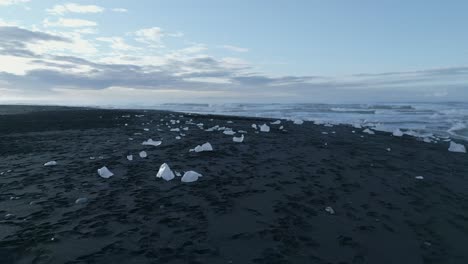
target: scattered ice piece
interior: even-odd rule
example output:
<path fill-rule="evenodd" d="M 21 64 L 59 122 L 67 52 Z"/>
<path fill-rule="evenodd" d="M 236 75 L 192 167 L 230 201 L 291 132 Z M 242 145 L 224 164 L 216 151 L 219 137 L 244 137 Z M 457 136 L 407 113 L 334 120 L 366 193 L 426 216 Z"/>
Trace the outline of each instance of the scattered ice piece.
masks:
<path fill-rule="evenodd" d="M 175 139 L 180 140 L 181 138 L 181 136 L 176 136 Z"/>
<path fill-rule="evenodd" d="M 358 128 L 359 129 L 363 127 L 359 124 L 356 123 L 354 124 L 353 125 L 354 128 Z"/>
<path fill-rule="evenodd" d="M 91 160 L 95 160 L 95 157 L 92 156 L 88 158 Z"/>
<path fill-rule="evenodd" d="M 231 130 L 225 130 L 223 133 L 223 134 L 228 135 L 232 135 L 236 134 L 236 132 Z"/>
<path fill-rule="evenodd" d="M 146 158 L 147 156 L 147 155 L 146 151 L 141 151 L 139 154 L 140 157 L 142 158 Z"/>
<path fill-rule="evenodd" d="M 284 126 L 280 126 L 279 129 L 279 130 L 283 130 L 284 128 Z"/>
<path fill-rule="evenodd" d="M 464 145 L 455 143 L 456 142 L 451 141 L 450 144 L 449 149 L 447 149 L 451 152 L 453 152 L 466 153 L 466 149 Z"/>
<path fill-rule="evenodd" d="M 124 126 L 128 126 L 128 123 L 125 123 Z"/>
<path fill-rule="evenodd" d="M 178 128 L 174 128 L 169 130 L 172 132 L 180 132 L 180 129 Z"/>
<path fill-rule="evenodd" d="M 156 176 L 158 178 L 162 178 L 167 181 L 169 181 L 175 178 L 175 176 L 174 174 L 167 163 L 165 163 L 161 165 L 158 172 Z"/>
<path fill-rule="evenodd" d="M 151 129 L 147 128 L 142 129 L 145 131 L 149 131 Z"/>
<path fill-rule="evenodd" d="M 368 128 L 366 128 L 366 129 L 361 132 L 367 133 L 372 135 L 376 133 Z"/>
<path fill-rule="evenodd" d="M 162 141 L 153 141 L 152 139 L 148 139 L 148 140 L 143 142 L 142 145 L 147 145 L 158 146 L 162 144 Z"/>
<path fill-rule="evenodd" d="M 194 151 L 197 152 L 209 151 L 213 151 L 213 149 L 212 145 L 208 142 L 206 143 L 202 144 L 204 145 L 199 145 L 194 148 Z"/>
<path fill-rule="evenodd" d="M 131 141 L 134 139 L 130 137 L 127 139 Z"/>
<path fill-rule="evenodd" d="M 113 177 L 111 176 L 115 175 L 105 166 L 97 170 L 98 173 L 100 177 L 108 179 L 107 178 Z"/>
<path fill-rule="evenodd" d="M 227 121 L 226 123 L 232 124 L 234 122 L 232 121 Z"/>
<path fill-rule="evenodd" d="M 403 136 L 404 133 L 399 129 L 398 128 L 393 131 L 393 136 L 395 136 L 399 137 Z"/>
<path fill-rule="evenodd" d="M 133 155 L 128 155 L 126 156 L 127 160 L 132 161 L 133 159 Z"/>
<path fill-rule="evenodd" d="M 87 202 L 88 200 L 89 199 L 83 197 L 81 198 L 76 199 L 75 204 L 83 204 Z"/>
<path fill-rule="evenodd" d="M 278 121 L 271 122 L 269 123 L 273 125 L 277 125 L 281 124 L 281 120 L 276 120 Z"/>
<path fill-rule="evenodd" d="M 142 135 L 142 133 L 136 132 L 135 131 L 134 135 Z"/>
<path fill-rule="evenodd" d="M 235 142 L 242 143 L 244 139 L 244 135 L 243 134 L 239 137 L 233 137 L 233 141 Z"/>
<path fill-rule="evenodd" d="M 327 135 L 329 133 L 327 132 L 321 132 L 322 134 Z"/>
<path fill-rule="evenodd" d="M 350 131 L 353 133 L 355 133 L 355 130 Z"/>
<path fill-rule="evenodd" d="M 202 177 L 202 175 L 194 171 L 189 171 L 185 172 L 181 179 L 182 182 L 187 182 L 185 183 L 193 182 L 197 181 L 199 177 Z"/>
<path fill-rule="evenodd" d="M 51 161 L 47 162 L 43 165 L 46 166 L 53 166 L 57 165 L 57 162 L 55 161 Z"/>
<path fill-rule="evenodd" d="M 300 119 L 297 119 L 293 120 L 293 123 L 297 125 L 301 125 L 305 122 L 304 121 Z"/>
<path fill-rule="evenodd" d="M 190 129 L 188 127 L 184 127 L 183 130 L 188 131 Z"/>
<path fill-rule="evenodd" d="M 14 214 L 9 214 L 11 213 L 7 214 L 3 217 L 6 219 L 12 219 L 16 217 Z"/>
<path fill-rule="evenodd" d="M 270 127 L 268 125 L 264 124 L 260 126 L 260 131 L 263 132 L 269 132 L 270 131 Z"/>
<path fill-rule="evenodd" d="M 389 148 L 385 149 L 389 152 L 391 151 L 391 148 Z"/>
<path fill-rule="evenodd" d="M 182 175 L 180 172 L 176 171 L 174 171 L 175 176 L 179 177 L 183 176 Z"/>
<path fill-rule="evenodd" d="M 415 179 L 422 180 L 425 178 L 422 176 L 415 176 Z"/>
<path fill-rule="evenodd" d="M 245 134 L 249 133 L 248 132 L 244 130 L 239 130 L 238 133 Z"/>
<path fill-rule="evenodd" d="M 251 126 L 252 128 L 257 129 L 257 125 L 256 124 L 252 124 Z"/>
<path fill-rule="evenodd" d="M 431 143 L 432 141 L 430 138 L 426 137 L 422 140 L 427 143 Z"/>
<path fill-rule="evenodd" d="M 332 207 L 328 206 L 325 208 L 325 211 L 329 213 L 330 214 L 335 214 L 335 211 Z"/>

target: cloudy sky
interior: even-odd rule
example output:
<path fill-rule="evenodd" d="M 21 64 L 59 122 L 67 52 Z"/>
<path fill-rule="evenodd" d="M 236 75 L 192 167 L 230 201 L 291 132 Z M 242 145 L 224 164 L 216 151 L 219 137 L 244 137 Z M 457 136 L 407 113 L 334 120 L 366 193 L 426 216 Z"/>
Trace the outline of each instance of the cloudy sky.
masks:
<path fill-rule="evenodd" d="M 208 0 L 105 0 L 83 1 L 23 0 L 0 0 L 0 103 L 38 103 L 84 105 L 147 105 L 163 103 L 286 102 L 320 102 L 325 103 L 354 102 L 463 101 L 468 101 L 468 1 L 379 0 L 341 1 L 287 0 L 244 0 L 230 1 Z"/>

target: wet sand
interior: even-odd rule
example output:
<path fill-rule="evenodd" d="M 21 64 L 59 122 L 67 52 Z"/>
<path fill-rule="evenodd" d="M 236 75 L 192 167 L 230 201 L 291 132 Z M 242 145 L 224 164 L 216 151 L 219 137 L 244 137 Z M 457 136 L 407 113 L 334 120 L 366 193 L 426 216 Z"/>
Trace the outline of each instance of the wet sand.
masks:
<path fill-rule="evenodd" d="M 42 109 L 0 106 L 0 263 L 290 263 L 468 263 L 468 154 L 447 152 L 448 142 L 426 143 L 409 136 L 397 137 L 381 132 L 371 135 L 349 126 L 328 127 L 307 122 L 299 126 L 283 120 L 281 125 L 272 125 L 269 133 L 256 132 L 250 125 L 268 123 L 275 120 L 235 117 L 192 115 L 159 111 L 113 110 L 66 108 Z M 182 183 L 179 176 L 168 182 L 155 177 L 161 163 L 168 163 L 174 171 L 194 170 L 204 175 L 195 183 Z M 193 124 L 184 124 L 191 119 L 194 124 L 203 123 L 205 129 L 218 125 L 246 131 L 244 143 L 236 143 L 221 131 L 208 132 Z M 166 122 L 180 119 L 180 123 L 170 127 L 190 128 L 180 140 L 175 139 L 181 132 L 170 132 Z M 196 153 L 188 150 L 206 142 L 211 142 L 215 151 Z M 106 165 L 115 175 L 107 180 L 99 177 L 96 170 Z M 164 141 L 159 147 L 140 145 L 149 138 Z M 57 161 L 58 165 L 46 167 L 42 164 L 52 160 Z M 143 149 L 149 154 L 144 160 L 137 155 Z M 87 198 L 87 203 L 75 204 L 77 198 Z M 134 154 L 133 162 L 126 159 L 127 154 Z M 326 207 L 333 207 L 334 215 L 327 212 Z"/>

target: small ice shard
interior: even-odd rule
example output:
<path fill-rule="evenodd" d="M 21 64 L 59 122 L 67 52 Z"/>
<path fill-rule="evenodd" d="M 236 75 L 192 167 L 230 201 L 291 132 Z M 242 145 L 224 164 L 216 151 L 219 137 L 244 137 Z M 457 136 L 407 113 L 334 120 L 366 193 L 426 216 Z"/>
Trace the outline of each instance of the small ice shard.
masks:
<path fill-rule="evenodd" d="M 167 181 L 169 181 L 175 178 L 175 176 L 174 174 L 167 163 L 165 163 L 161 165 L 158 172 L 156 176 L 158 178 L 162 178 Z"/>
<path fill-rule="evenodd" d="M 322 134 L 327 135 L 329 133 L 327 132 L 321 132 Z"/>
<path fill-rule="evenodd" d="M 466 153 L 466 149 L 464 145 L 455 143 L 456 142 L 451 141 L 450 144 L 449 148 L 447 149 L 451 152 L 453 152 Z"/>
<path fill-rule="evenodd" d="M 16 217 L 14 214 L 9 214 L 11 213 L 7 214 L 4 216 L 4 219 L 8 219 L 6 220 L 11 219 L 12 219 Z"/>
<path fill-rule="evenodd" d="M 158 146 L 162 144 L 162 141 L 153 141 L 152 139 L 148 139 L 148 140 L 143 142 L 142 145 L 145 145 Z"/>
<path fill-rule="evenodd" d="M 53 166 L 57 165 L 57 162 L 55 161 L 51 161 L 47 162 L 43 165 L 46 166 Z"/>
<path fill-rule="evenodd" d="M 183 176 L 182 175 L 180 172 L 176 171 L 174 171 L 175 176 L 179 177 Z"/>
<path fill-rule="evenodd" d="M 430 138 L 426 137 L 422 139 L 424 140 L 423 141 L 427 143 L 431 143 L 432 141 Z"/>
<path fill-rule="evenodd" d="M 178 128 L 174 128 L 169 130 L 172 132 L 180 132 L 180 129 Z"/>
<path fill-rule="evenodd" d="M 134 135 L 142 135 L 142 133 L 136 132 L 135 131 Z"/>
<path fill-rule="evenodd" d="M 133 159 L 133 155 L 128 155 L 126 156 L 127 160 L 132 161 Z"/>
<path fill-rule="evenodd" d="M 88 158 L 91 160 L 95 160 L 95 157 L 92 156 Z"/>
<path fill-rule="evenodd" d="M 227 123 L 232 124 L 234 122 L 232 121 L 227 121 Z"/>
<path fill-rule="evenodd" d="M 113 177 L 111 176 L 115 175 L 105 166 L 97 170 L 98 173 L 100 177 L 108 179 L 107 178 Z"/>
<path fill-rule="evenodd" d="M 140 157 L 142 158 L 146 158 L 147 156 L 147 155 L 146 151 L 141 151 L 139 154 Z"/>
<path fill-rule="evenodd" d="M 376 133 L 368 128 L 366 128 L 366 129 L 362 131 L 365 133 L 367 133 L 373 135 L 371 134 L 375 134 Z"/>
<path fill-rule="evenodd" d="M 149 131 L 151 129 L 147 128 L 142 129 L 145 131 Z"/>
<path fill-rule="evenodd" d="M 281 124 L 281 120 L 276 120 L 278 121 L 271 122 L 269 123 L 273 125 L 277 125 Z"/>
<path fill-rule="evenodd" d="M 257 125 L 256 124 L 252 124 L 251 126 L 252 128 L 257 129 Z"/>
<path fill-rule="evenodd" d="M 81 198 L 76 199 L 75 204 L 83 204 L 87 202 L 88 200 L 89 199 L 83 197 Z"/>
<path fill-rule="evenodd" d="M 293 120 L 293 123 L 297 125 L 301 125 L 305 122 L 304 121 L 300 119 L 297 119 Z"/>
<path fill-rule="evenodd" d="M 232 135 L 236 134 L 236 132 L 231 130 L 225 130 L 223 133 L 223 134 L 228 135 Z"/>
<path fill-rule="evenodd" d="M 185 172 L 181 179 L 182 182 L 187 182 L 185 183 L 193 182 L 197 181 L 199 177 L 202 177 L 202 175 L 194 171 L 189 171 Z"/>
<path fill-rule="evenodd" d="M 391 151 L 391 148 L 389 148 L 385 149 L 389 152 Z"/>
<path fill-rule="evenodd" d="M 329 213 L 330 214 L 335 214 L 335 210 L 331 207 L 329 206 L 325 208 L 325 211 Z"/>
<path fill-rule="evenodd" d="M 263 132 L 269 132 L 270 131 L 270 127 L 268 125 L 264 124 L 260 126 L 260 131 Z"/>
<path fill-rule="evenodd" d="M 180 140 L 181 138 L 181 136 L 176 136 L 175 138 L 176 140 Z"/>
<path fill-rule="evenodd" d="M 194 151 L 197 152 L 209 151 L 213 151 L 213 149 L 212 145 L 208 142 L 206 143 L 202 144 L 204 145 L 199 145 L 194 148 Z"/>
<path fill-rule="evenodd" d="M 128 126 L 128 123 L 125 123 L 124 126 Z"/>
<path fill-rule="evenodd" d="M 248 132 L 244 130 L 239 130 L 238 133 L 245 134 L 249 133 Z"/>
<path fill-rule="evenodd" d="M 359 129 L 363 127 L 359 124 L 356 123 L 354 124 L 353 125 L 354 128 L 359 128 Z"/>
<path fill-rule="evenodd" d="M 403 136 L 404 133 L 399 129 L 398 128 L 393 131 L 393 136 L 395 136 L 399 137 Z"/>
<path fill-rule="evenodd" d="M 131 141 L 134 139 L 130 137 L 127 139 Z"/>
<path fill-rule="evenodd" d="M 415 176 L 415 179 L 422 180 L 425 178 L 422 176 Z"/>
<path fill-rule="evenodd" d="M 355 130 L 350 131 L 353 133 L 355 133 Z"/>
<path fill-rule="evenodd" d="M 244 135 L 243 134 L 239 137 L 233 137 L 233 142 L 242 143 L 244 139 Z"/>
<path fill-rule="evenodd" d="M 283 130 L 284 128 L 284 126 L 280 126 L 279 129 L 279 130 Z"/>
<path fill-rule="evenodd" d="M 189 129 L 189 127 L 184 127 L 183 130 L 188 131 Z"/>

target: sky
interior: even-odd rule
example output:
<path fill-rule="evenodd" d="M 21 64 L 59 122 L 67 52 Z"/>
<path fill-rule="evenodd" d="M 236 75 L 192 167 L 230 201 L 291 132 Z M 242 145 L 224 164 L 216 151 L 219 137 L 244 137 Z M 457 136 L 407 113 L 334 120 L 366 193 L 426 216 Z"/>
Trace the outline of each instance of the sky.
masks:
<path fill-rule="evenodd" d="M 0 103 L 39 103 L 43 104 L 139 106 L 166 103 L 332 103 L 468 101 L 468 1 L 392 0 L 325 1 L 313 0 L 196 0 L 132 0 L 59 1 L 45 0 L 0 0 Z"/>

